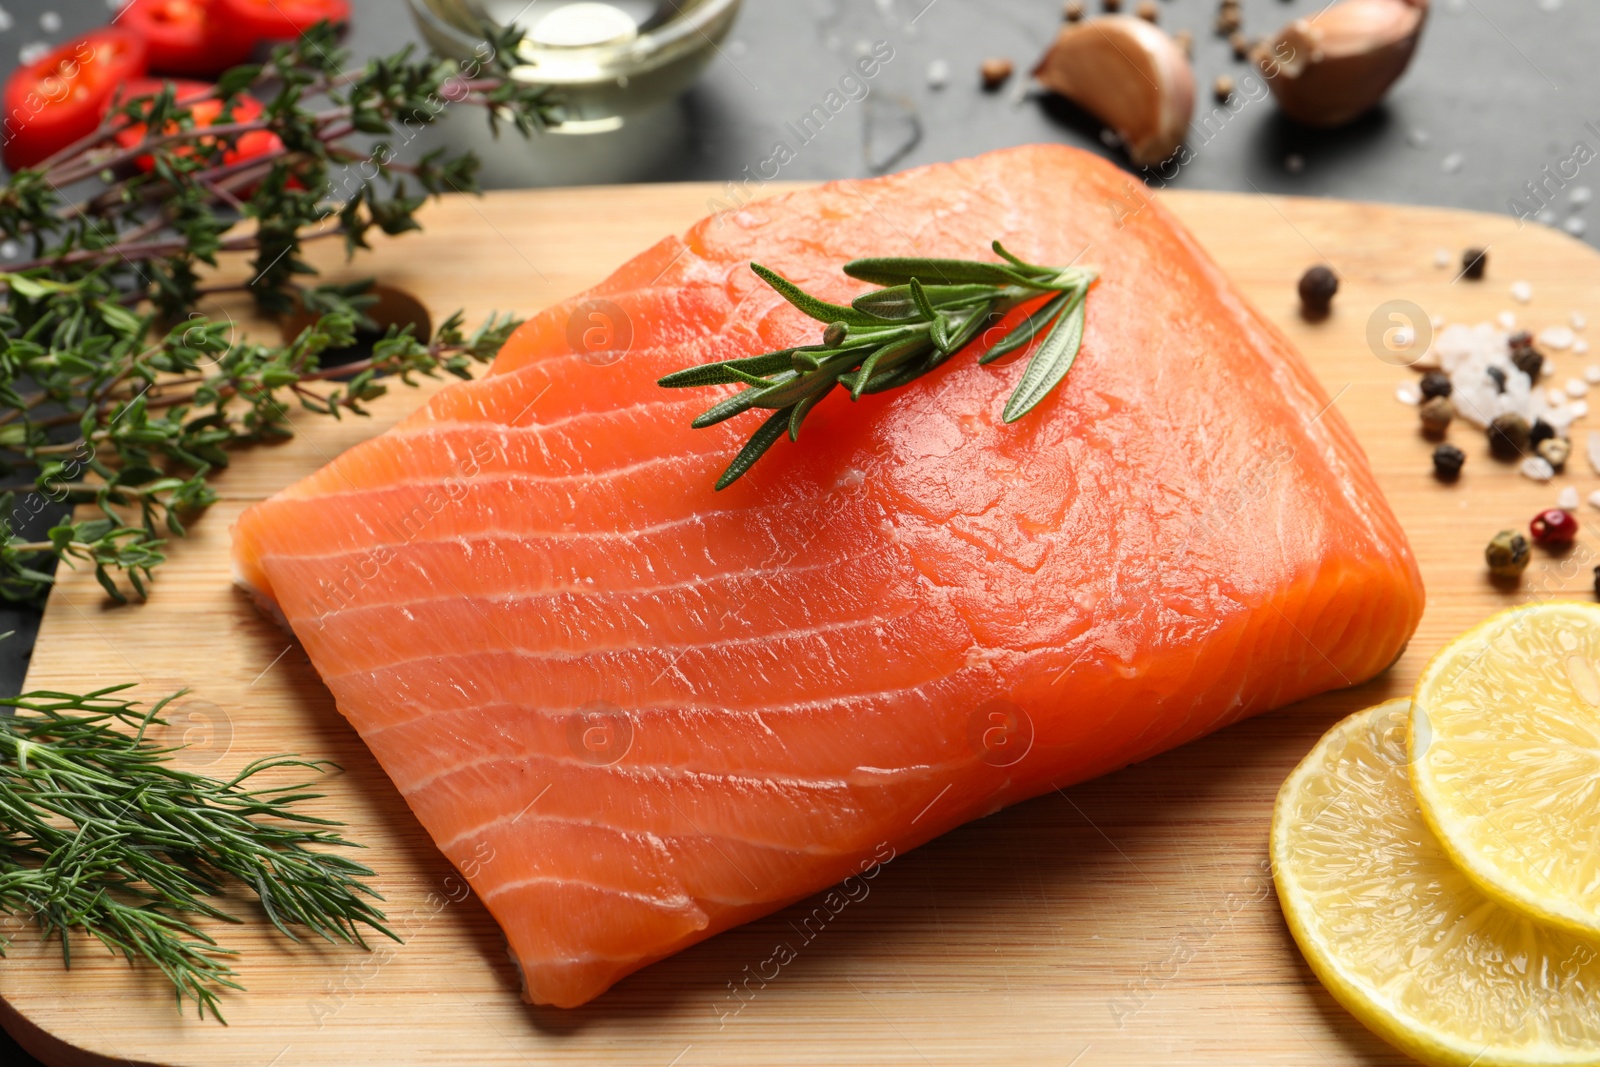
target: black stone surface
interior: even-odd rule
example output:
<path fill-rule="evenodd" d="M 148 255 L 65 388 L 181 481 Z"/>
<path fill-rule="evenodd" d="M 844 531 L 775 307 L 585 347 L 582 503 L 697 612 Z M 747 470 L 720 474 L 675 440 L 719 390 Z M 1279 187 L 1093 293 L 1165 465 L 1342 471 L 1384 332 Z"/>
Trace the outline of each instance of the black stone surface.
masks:
<path fill-rule="evenodd" d="M 757 174 L 782 140 L 793 156 L 765 176 L 792 179 L 850 178 L 1031 141 L 1070 142 L 1119 160 L 1095 122 L 1065 106 L 1016 92 L 1059 24 L 1061 4 L 1056 0 L 747 0 L 735 28 L 693 90 L 616 133 L 584 138 L 545 136 L 532 145 L 501 147 L 489 168 L 497 185 L 703 180 L 741 183 Z M 1414 65 L 1379 109 L 1338 132 L 1311 131 L 1284 120 L 1212 27 L 1213 0 L 1160 0 L 1160 24 L 1193 32 L 1198 96 L 1191 162 L 1168 179 L 1174 187 L 1367 199 L 1507 212 L 1519 198 L 1529 213 L 1539 207 L 1523 191 L 1573 155 L 1577 143 L 1600 152 L 1600 8 L 1589 0 L 1436 0 Z M 104 22 L 115 12 L 104 0 L 5 0 L 0 26 L 0 70 L 9 73 L 27 47 L 57 42 Z M 863 99 L 849 100 L 804 144 L 787 127 L 824 100 L 860 53 L 881 42 L 894 50 Z M 377 54 L 417 39 L 402 0 L 355 0 L 350 45 L 358 56 Z M 0 630 L 18 631 L 0 645 L 0 688 L 19 690 L 37 623 L 36 612 L 0 607 Z M 1244 0 L 1245 32 L 1258 37 L 1324 6 L 1317 0 Z M 1548 222 L 1583 232 L 1589 219 L 1574 190 L 1600 183 L 1600 160 L 1552 190 Z M 996 93 L 978 90 L 978 65 L 990 56 L 1013 59 L 1020 74 Z M 1214 112 L 1208 87 L 1222 73 L 1241 83 L 1238 108 Z M 0 1064 L 33 1062 L 0 1043 Z M 944 88 L 931 85 L 930 64 L 949 69 Z"/>

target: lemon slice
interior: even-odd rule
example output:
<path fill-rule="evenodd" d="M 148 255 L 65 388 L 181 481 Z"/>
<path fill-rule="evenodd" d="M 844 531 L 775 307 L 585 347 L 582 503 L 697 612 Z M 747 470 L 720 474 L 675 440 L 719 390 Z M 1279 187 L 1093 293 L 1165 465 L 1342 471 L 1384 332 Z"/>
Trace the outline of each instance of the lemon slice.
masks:
<path fill-rule="evenodd" d="M 1600 940 L 1600 605 L 1552 601 L 1497 614 L 1450 644 L 1428 665 L 1418 683 L 1410 724 L 1411 778 L 1424 816 L 1449 856 L 1486 895 L 1543 921 Z"/>
<path fill-rule="evenodd" d="M 1451 863 L 1426 827 L 1407 778 L 1405 742 L 1409 702 L 1400 699 L 1351 716 L 1333 728 L 1286 780 L 1277 798 L 1270 846 L 1278 893 L 1290 930 L 1313 970 L 1338 1001 L 1377 1033 L 1425 1063 L 1501 1067 L 1600 1065 L 1600 948 L 1487 900 Z"/>

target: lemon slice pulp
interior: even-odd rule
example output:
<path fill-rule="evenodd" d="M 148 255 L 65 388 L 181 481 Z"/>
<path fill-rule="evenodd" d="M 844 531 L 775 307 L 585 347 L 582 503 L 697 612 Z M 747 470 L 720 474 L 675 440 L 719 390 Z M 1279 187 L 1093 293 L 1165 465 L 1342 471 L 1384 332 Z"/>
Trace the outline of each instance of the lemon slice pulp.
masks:
<path fill-rule="evenodd" d="M 1411 778 L 1424 817 L 1450 857 L 1486 895 L 1543 921 L 1600 940 L 1600 605 L 1554 602 L 1522 607 L 1496 615 L 1451 643 L 1428 665 L 1418 683 L 1410 723 Z"/>
<path fill-rule="evenodd" d="M 1291 932 L 1315 973 L 1336 999 L 1374 1031 L 1426 1063 L 1502 1067 L 1600 1065 L 1600 946 L 1538 923 L 1485 897 L 1450 861 L 1423 820 L 1407 775 L 1408 702 L 1399 699 L 1351 716 L 1333 728 L 1286 780 L 1276 802 L 1270 845 L 1279 898 Z"/>

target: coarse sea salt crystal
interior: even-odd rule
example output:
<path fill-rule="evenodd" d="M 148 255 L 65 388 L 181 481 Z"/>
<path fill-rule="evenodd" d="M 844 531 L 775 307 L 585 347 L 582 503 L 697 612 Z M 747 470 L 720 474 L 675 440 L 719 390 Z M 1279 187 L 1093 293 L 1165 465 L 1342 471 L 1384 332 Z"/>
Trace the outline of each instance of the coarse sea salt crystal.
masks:
<path fill-rule="evenodd" d="M 1445 326 L 1446 322 L 1445 318 L 1441 315 L 1433 315 L 1430 320 L 1430 324 L 1435 331 L 1441 329 Z"/>
<path fill-rule="evenodd" d="M 1600 490 L 1596 491 L 1591 493 L 1587 499 L 1590 506 L 1600 510 Z"/>
<path fill-rule="evenodd" d="M 1565 385 L 1565 391 L 1568 396 L 1575 399 L 1585 396 L 1588 390 L 1588 385 L 1583 379 L 1573 378 L 1567 381 Z"/>
<path fill-rule="evenodd" d="M 1516 325 L 1516 318 L 1515 314 L 1509 311 L 1502 311 L 1497 317 L 1496 321 L 1502 328 L 1508 331 L 1515 329 Z"/>
<path fill-rule="evenodd" d="M 1596 473 L 1600 475 L 1600 431 L 1590 431 L 1587 436 L 1586 453 L 1591 466 Z"/>
<path fill-rule="evenodd" d="M 1533 456 L 1523 460 L 1519 467 L 1519 473 L 1532 480 L 1540 482 L 1548 482 L 1554 477 L 1554 470 L 1550 463 L 1541 457 Z"/>
<path fill-rule="evenodd" d="M 1403 404 L 1415 406 L 1421 402 L 1420 392 L 1412 386 L 1407 384 L 1403 384 L 1396 389 L 1396 399 Z"/>
<path fill-rule="evenodd" d="M 1533 290 L 1530 282 L 1519 280 L 1512 284 L 1509 291 L 1512 298 L 1518 302 L 1525 304 L 1531 301 L 1533 294 Z"/>
<path fill-rule="evenodd" d="M 1578 330 L 1583 330 L 1586 326 L 1586 318 L 1584 314 L 1578 311 L 1574 311 L 1570 313 L 1569 321 L 1573 329 Z"/>
<path fill-rule="evenodd" d="M 1449 267 L 1454 259 L 1448 249 L 1440 248 L 1435 251 L 1434 261 L 1435 267 L 1441 269 Z"/>
<path fill-rule="evenodd" d="M 1580 501 L 1579 492 L 1575 486 L 1569 485 L 1561 489 L 1557 499 L 1557 507 L 1567 511 L 1574 511 L 1578 509 Z"/>
<path fill-rule="evenodd" d="M 1552 326 L 1540 331 L 1536 339 L 1546 347 L 1559 351 L 1564 351 L 1570 348 L 1576 340 L 1575 335 L 1571 329 L 1564 326 Z"/>
<path fill-rule="evenodd" d="M 1577 400 L 1566 406 L 1566 410 L 1571 413 L 1573 419 L 1582 418 L 1587 416 L 1589 409 L 1586 400 Z"/>
<path fill-rule="evenodd" d="M 1586 340 L 1579 338 L 1574 341 L 1571 351 L 1575 354 L 1585 354 L 1590 350 L 1590 346 Z"/>
<path fill-rule="evenodd" d="M 1546 390 L 1546 397 L 1549 403 L 1553 406 L 1559 406 L 1565 403 L 1566 399 L 1566 394 L 1561 390 L 1555 387 L 1551 387 Z"/>
<path fill-rule="evenodd" d="M 1600 365 L 1590 365 L 1584 370 L 1584 379 L 1591 384 L 1600 384 Z"/>

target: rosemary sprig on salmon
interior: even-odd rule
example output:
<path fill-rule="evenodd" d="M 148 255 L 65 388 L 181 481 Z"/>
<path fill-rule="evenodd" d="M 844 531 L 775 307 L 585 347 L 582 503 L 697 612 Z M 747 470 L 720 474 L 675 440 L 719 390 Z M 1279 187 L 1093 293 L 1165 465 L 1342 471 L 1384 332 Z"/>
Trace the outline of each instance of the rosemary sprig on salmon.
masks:
<path fill-rule="evenodd" d="M 821 343 L 700 365 L 664 376 L 658 384 L 671 389 L 742 383 L 747 388 L 715 404 L 692 422 L 695 429 L 708 427 L 757 407 L 773 411 L 716 481 L 721 491 L 742 476 L 785 433 L 796 442 L 805 416 L 837 386 L 848 390 L 852 399 L 901 387 L 937 368 L 1016 307 L 1043 296 L 1050 297 L 978 357 L 984 365 L 1025 347 L 1044 334 L 1004 409 L 1003 420 L 1009 424 L 1025 416 L 1065 378 L 1077 356 L 1084 333 L 1086 294 L 1099 273 L 1092 268 L 1033 265 L 1009 253 L 997 239 L 991 247 L 1005 262 L 923 258 L 863 258 L 844 265 L 846 276 L 885 287 L 859 296 L 847 306 L 820 300 L 770 269 L 752 261 L 751 269 L 794 307 L 826 325 Z"/>

